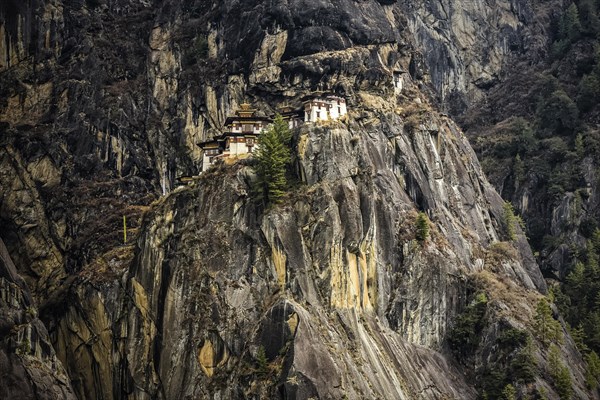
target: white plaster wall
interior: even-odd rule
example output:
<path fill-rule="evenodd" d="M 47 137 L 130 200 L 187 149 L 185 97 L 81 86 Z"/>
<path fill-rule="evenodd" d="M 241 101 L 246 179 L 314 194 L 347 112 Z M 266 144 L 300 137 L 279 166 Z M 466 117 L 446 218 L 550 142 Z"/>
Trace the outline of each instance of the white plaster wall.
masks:
<path fill-rule="evenodd" d="M 209 155 L 208 157 L 205 151 L 203 155 L 202 172 L 207 171 L 210 166 L 211 165 Z"/>
<path fill-rule="evenodd" d="M 237 142 L 235 143 L 231 142 L 230 145 L 230 155 L 238 155 L 245 154 L 249 151 L 247 151 L 247 146 L 245 142 Z"/>
<path fill-rule="evenodd" d="M 400 94 L 402 92 L 404 84 L 404 78 L 401 76 L 397 75 L 395 76 L 394 77 L 394 89 L 396 94 Z"/>

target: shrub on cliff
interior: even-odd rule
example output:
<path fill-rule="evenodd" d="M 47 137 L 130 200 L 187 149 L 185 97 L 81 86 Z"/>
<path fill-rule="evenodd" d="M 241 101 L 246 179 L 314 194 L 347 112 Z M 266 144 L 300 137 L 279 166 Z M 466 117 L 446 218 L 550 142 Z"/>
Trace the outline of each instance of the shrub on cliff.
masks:
<path fill-rule="evenodd" d="M 289 145 L 291 138 L 291 133 L 287 124 L 280 115 L 277 115 L 272 125 L 258 137 L 258 146 L 255 156 L 256 163 L 254 168 L 258 178 L 255 190 L 258 200 L 265 204 L 273 204 L 279 202 L 288 187 L 288 182 L 286 176 L 287 167 L 291 160 L 291 154 Z"/>

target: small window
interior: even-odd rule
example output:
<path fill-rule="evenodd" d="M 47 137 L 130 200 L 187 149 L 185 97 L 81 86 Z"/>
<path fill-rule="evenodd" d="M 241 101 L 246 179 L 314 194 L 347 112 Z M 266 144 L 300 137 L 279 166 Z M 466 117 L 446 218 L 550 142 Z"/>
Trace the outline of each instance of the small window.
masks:
<path fill-rule="evenodd" d="M 320 117 L 320 113 L 318 110 L 316 113 L 316 118 L 319 119 Z"/>

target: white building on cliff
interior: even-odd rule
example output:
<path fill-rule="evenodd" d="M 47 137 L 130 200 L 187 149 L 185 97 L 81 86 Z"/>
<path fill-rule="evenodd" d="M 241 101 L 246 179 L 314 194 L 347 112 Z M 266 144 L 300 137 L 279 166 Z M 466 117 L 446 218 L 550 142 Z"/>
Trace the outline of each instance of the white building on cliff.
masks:
<path fill-rule="evenodd" d="M 313 122 L 339 119 L 342 116 L 347 114 L 347 108 L 345 99 L 337 96 L 328 96 L 326 97 L 314 97 L 304 102 L 305 122 Z"/>
<path fill-rule="evenodd" d="M 248 157 L 257 149 L 259 136 L 272 122 L 274 118 L 256 116 L 256 110 L 252 109 L 250 104 L 243 103 L 233 116 L 226 117 L 224 133 L 210 140 L 198 144 L 203 151 L 202 171 L 206 171 L 215 161 Z M 298 128 L 304 123 L 312 123 L 320 121 L 335 120 L 347 114 L 347 108 L 345 98 L 333 95 L 325 96 L 321 95 L 308 97 L 302 104 L 302 108 L 298 109 L 287 105 L 280 108 L 280 114 L 287 123 L 290 129 Z"/>

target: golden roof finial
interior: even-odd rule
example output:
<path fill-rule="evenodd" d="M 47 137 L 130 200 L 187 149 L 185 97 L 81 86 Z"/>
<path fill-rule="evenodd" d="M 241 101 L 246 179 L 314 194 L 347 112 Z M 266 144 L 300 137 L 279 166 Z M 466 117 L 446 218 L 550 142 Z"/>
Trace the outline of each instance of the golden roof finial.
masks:
<path fill-rule="evenodd" d="M 250 111 L 251 109 L 251 104 L 246 102 L 245 102 L 240 105 L 240 110 L 245 111 Z"/>

